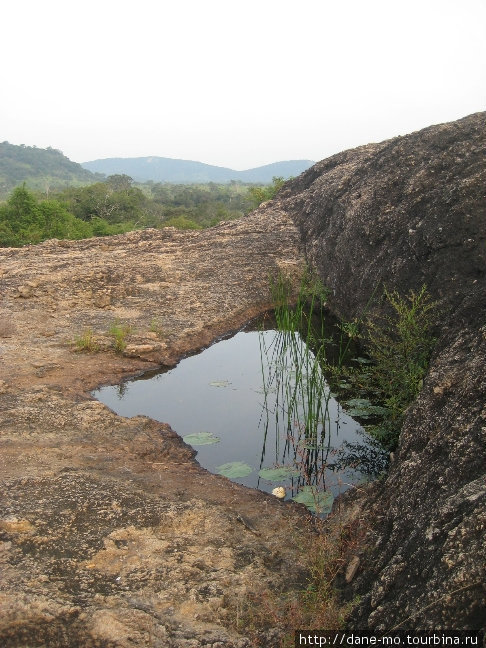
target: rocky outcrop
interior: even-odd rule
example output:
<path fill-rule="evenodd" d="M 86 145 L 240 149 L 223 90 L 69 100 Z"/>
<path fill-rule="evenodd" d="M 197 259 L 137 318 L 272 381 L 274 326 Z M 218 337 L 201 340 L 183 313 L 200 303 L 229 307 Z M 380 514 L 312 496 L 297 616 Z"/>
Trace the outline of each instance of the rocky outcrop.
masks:
<path fill-rule="evenodd" d="M 439 305 L 438 342 L 421 395 L 407 412 L 397 456 L 386 479 L 346 497 L 344 515 L 368 529 L 367 539 L 341 577 L 361 598 L 349 621 L 349 629 L 379 633 L 485 630 L 486 420 L 486 270 L 484 113 L 403 137 L 345 152 L 320 162 L 284 188 L 277 198 L 244 219 L 199 232 L 147 230 L 98 240 L 54 241 L 20 249 L 0 249 L 0 406 L 2 503 L 0 513 L 0 642 L 2 646 L 97 647 L 249 647 L 249 631 L 240 618 L 241 607 L 253 591 L 301 589 L 305 573 L 301 546 L 310 534 L 297 507 L 201 470 L 191 451 L 167 425 L 142 417 L 123 419 L 89 397 L 90 389 L 162 365 L 170 365 L 265 310 L 269 304 L 269 275 L 300 276 L 304 253 L 331 291 L 331 307 L 349 321 L 362 313 L 373 291 L 384 283 L 404 293 L 425 283 Z M 108 330 L 113 322 L 133 327 L 123 353 L 115 353 Z M 261 623 L 267 647 L 279 645 L 270 618 Z M 76 340 L 93 352 L 78 352 Z"/>
<path fill-rule="evenodd" d="M 220 335 L 237 328 L 269 306 L 269 275 L 281 272 L 298 277 L 302 263 L 298 231 L 287 216 L 275 212 L 264 221 L 257 215 L 200 232 L 146 230 L 109 238 L 73 242 L 53 241 L 20 249 L 0 249 L 0 426 L 2 499 L 0 507 L 0 642 L 1 646 L 98 647 L 246 647 L 251 643 L 240 615 L 251 595 L 266 589 L 283 591 L 301 588 L 306 569 L 300 543 L 309 533 L 302 524 L 304 510 L 200 469 L 193 452 L 168 425 L 142 417 L 123 419 L 89 396 L 89 391 L 102 383 L 117 383 L 125 376 L 177 362 L 182 355 L 209 344 Z M 123 353 L 116 353 L 108 331 L 114 322 L 132 329 Z M 278 645 L 269 620 L 266 633 L 269 645 Z M 92 352 L 79 352 L 78 347 L 92 348 Z"/>
<path fill-rule="evenodd" d="M 404 294 L 425 284 L 439 306 L 438 342 L 421 395 L 407 412 L 397 457 L 386 480 L 360 495 L 361 512 L 371 530 L 354 583 L 361 600 L 350 621 L 349 629 L 386 634 L 399 628 L 416 634 L 439 630 L 486 630 L 486 179 L 485 112 L 452 123 L 436 126 L 402 137 L 344 152 L 321 162 L 284 187 L 273 206 L 291 216 L 301 231 L 307 258 L 331 291 L 331 307 L 349 321 L 362 314 L 372 293 L 383 284 Z"/>

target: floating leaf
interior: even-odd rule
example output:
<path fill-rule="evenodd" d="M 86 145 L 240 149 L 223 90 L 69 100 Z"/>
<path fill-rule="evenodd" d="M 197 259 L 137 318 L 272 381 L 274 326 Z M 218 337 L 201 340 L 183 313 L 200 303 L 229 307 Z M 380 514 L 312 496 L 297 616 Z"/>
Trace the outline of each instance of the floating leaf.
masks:
<path fill-rule="evenodd" d="M 388 414 L 388 409 L 382 406 L 372 405 L 368 399 L 364 399 L 355 398 L 345 402 L 351 408 L 347 410 L 349 415 L 367 419 L 370 416 L 382 416 Z"/>
<path fill-rule="evenodd" d="M 363 418 L 364 419 L 369 418 L 370 414 L 370 412 L 366 409 L 353 408 L 346 411 L 350 416 L 355 417 Z"/>
<path fill-rule="evenodd" d="M 231 479 L 241 477 L 245 477 L 252 473 L 253 469 L 247 464 L 243 462 L 230 462 L 219 466 L 216 469 L 217 473 L 225 476 Z"/>
<path fill-rule="evenodd" d="M 347 405 L 353 408 L 353 407 L 360 408 L 365 408 L 371 406 L 371 402 L 367 399 L 354 398 L 347 401 L 346 400 L 346 405 Z"/>
<path fill-rule="evenodd" d="M 197 433 L 186 435 L 183 438 L 185 442 L 193 446 L 206 445 L 214 444 L 219 442 L 220 438 L 214 435 L 210 432 L 200 432 Z"/>
<path fill-rule="evenodd" d="M 329 491 L 319 492 L 312 486 L 304 486 L 296 496 L 292 498 L 295 501 L 303 504 L 311 511 L 315 513 L 330 513 L 334 499 L 333 493 Z"/>
<path fill-rule="evenodd" d="M 259 471 L 259 476 L 266 480 L 273 482 L 277 482 L 282 481 L 288 478 L 300 476 L 300 471 L 296 469 L 289 466 L 284 466 L 277 468 L 264 468 Z"/>
<path fill-rule="evenodd" d="M 369 359 L 361 357 L 356 357 L 358 358 L 353 358 L 353 361 L 357 362 L 361 364 L 372 364 L 372 361 Z"/>
<path fill-rule="evenodd" d="M 352 408 L 346 411 L 349 415 L 362 418 L 368 418 L 371 416 L 383 416 L 387 414 L 389 410 L 387 408 L 379 406 L 368 406 L 370 407 L 358 408 Z"/>
<path fill-rule="evenodd" d="M 216 387 L 227 387 L 231 384 L 230 382 L 226 380 L 221 380 L 223 381 L 212 381 L 208 384 L 211 386 Z"/>

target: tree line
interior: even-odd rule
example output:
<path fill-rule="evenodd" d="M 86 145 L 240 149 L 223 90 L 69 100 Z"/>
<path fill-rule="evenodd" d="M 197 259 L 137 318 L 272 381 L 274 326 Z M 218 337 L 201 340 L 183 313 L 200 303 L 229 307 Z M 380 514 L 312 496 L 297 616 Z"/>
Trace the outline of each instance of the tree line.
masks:
<path fill-rule="evenodd" d="M 0 207 L 0 246 L 19 246 L 38 243 L 49 238 L 68 239 L 78 239 L 116 234 L 149 227 L 158 228 L 172 226 L 183 229 L 199 229 L 213 226 L 222 221 L 239 218 L 258 206 L 261 202 L 272 198 L 283 184 L 283 178 L 274 178 L 273 183 L 265 186 L 244 184 L 239 182 L 182 185 L 149 182 L 137 186 L 129 175 L 111 175 L 104 181 L 80 187 L 70 187 L 45 194 L 28 189 L 25 184 L 16 187 Z"/>

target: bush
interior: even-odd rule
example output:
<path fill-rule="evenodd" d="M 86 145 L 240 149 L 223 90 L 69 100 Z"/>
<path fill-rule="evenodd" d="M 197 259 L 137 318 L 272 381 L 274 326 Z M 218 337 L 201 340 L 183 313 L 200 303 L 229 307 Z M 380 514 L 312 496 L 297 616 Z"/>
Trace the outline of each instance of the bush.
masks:
<path fill-rule="evenodd" d="M 375 426 L 374 433 L 391 451 L 396 447 L 404 412 L 408 406 L 417 396 L 422 386 L 428 367 L 435 340 L 431 333 L 435 315 L 436 304 L 431 301 L 424 285 L 419 292 L 410 291 L 406 297 L 402 297 L 396 291 L 390 292 L 385 288 L 384 298 L 388 307 L 388 313 L 377 319 L 368 319 L 366 324 L 367 332 L 367 349 L 374 366 L 368 372 L 368 378 L 378 398 L 386 407 L 388 412 L 381 426 Z"/>
<path fill-rule="evenodd" d="M 180 215 L 171 218 L 163 223 L 161 227 L 174 227 L 185 230 L 192 229 L 201 229 L 201 226 L 193 220 L 188 218 L 184 215 Z"/>

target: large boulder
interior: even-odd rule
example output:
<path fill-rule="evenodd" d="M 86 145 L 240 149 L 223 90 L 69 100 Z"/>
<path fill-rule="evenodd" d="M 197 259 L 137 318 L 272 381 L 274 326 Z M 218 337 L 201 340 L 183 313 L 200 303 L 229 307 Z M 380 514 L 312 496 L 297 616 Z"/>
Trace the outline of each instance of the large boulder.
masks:
<path fill-rule="evenodd" d="M 417 633 L 460 630 L 477 631 L 486 629 L 486 224 L 486 145 L 484 112 L 451 123 L 434 126 L 410 135 L 340 153 L 315 165 L 296 179 L 286 184 L 272 205 L 291 216 L 301 232 L 307 258 L 331 291 L 330 304 L 342 316 L 349 320 L 362 315 L 372 294 L 381 295 L 383 284 L 404 294 L 425 284 L 438 305 L 437 344 L 420 397 L 408 408 L 396 460 L 386 479 L 359 496 L 361 514 L 370 530 L 353 588 L 362 597 L 349 623 L 349 629 L 384 633 L 399 629 Z"/>

